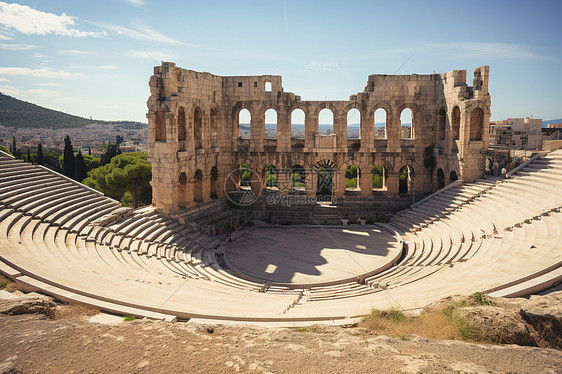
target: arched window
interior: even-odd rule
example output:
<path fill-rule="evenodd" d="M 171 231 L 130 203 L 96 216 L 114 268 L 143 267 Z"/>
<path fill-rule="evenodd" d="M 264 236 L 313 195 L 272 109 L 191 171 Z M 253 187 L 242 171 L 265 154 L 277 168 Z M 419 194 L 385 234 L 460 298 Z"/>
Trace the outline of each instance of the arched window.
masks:
<path fill-rule="evenodd" d="M 437 117 L 437 125 L 436 130 L 437 136 L 437 140 L 444 140 L 445 138 L 446 122 L 446 111 L 444 107 L 441 107 L 438 112 Z"/>
<path fill-rule="evenodd" d="M 400 169 L 399 174 L 399 193 L 402 194 L 407 194 L 411 192 L 412 167 L 405 165 Z"/>
<path fill-rule="evenodd" d="M 374 115 L 375 137 L 375 138 L 379 138 L 384 139 L 388 136 L 386 136 L 387 120 L 387 115 L 386 110 L 382 108 L 379 108 L 375 111 Z"/>
<path fill-rule="evenodd" d="M 451 183 L 457 180 L 458 180 L 458 176 L 456 172 L 454 170 L 450 172 L 449 179 L 449 183 Z"/>
<path fill-rule="evenodd" d="M 265 91 L 267 92 L 271 92 L 272 90 L 272 83 L 269 81 L 265 81 Z"/>
<path fill-rule="evenodd" d="M 267 165 L 265 168 L 265 181 L 266 187 L 271 188 L 277 188 L 278 186 L 278 169 L 273 165 Z"/>
<path fill-rule="evenodd" d="M 329 135 L 334 134 L 334 116 L 332 111 L 327 108 L 323 108 L 319 113 L 318 119 L 319 131 L 319 135 Z"/>
<path fill-rule="evenodd" d="M 249 139 L 251 135 L 251 115 L 248 109 L 241 109 L 238 115 L 238 119 L 239 137 L 247 139 Z"/>
<path fill-rule="evenodd" d="M 372 168 L 373 184 L 372 188 L 378 190 L 386 189 L 386 180 L 387 176 L 386 174 L 386 170 L 384 166 L 375 166 Z"/>
<path fill-rule="evenodd" d="M 203 175 L 202 171 L 199 169 L 195 172 L 194 179 L 194 202 L 202 202 L 203 200 L 203 191 L 202 187 Z"/>
<path fill-rule="evenodd" d="M 353 108 L 348 111 L 347 116 L 347 138 L 351 138 L 356 139 L 360 138 L 360 133 L 361 115 L 359 109 Z"/>
<path fill-rule="evenodd" d="M 210 176 L 210 198 L 215 200 L 218 196 L 217 191 L 218 171 L 217 167 L 213 166 L 211 169 Z"/>
<path fill-rule="evenodd" d="M 239 186 L 242 187 L 249 187 L 251 186 L 252 176 L 252 172 L 250 166 L 247 164 L 241 164 L 239 167 L 239 177 L 240 175 Z"/>
<path fill-rule="evenodd" d="M 157 141 L 161 141 L 165 142 L 166 140 L 165 114 L 163 110 L 159 109 L 157 109 L 155 115 L 155 140 Z"/>
<path fill-rule="evenodd" d="M 273 139 L 277 138 L 277 112 L 273 109 L 268 109 L 265 113 L 265 137 L 268 138 Z"/>
<path fill-rule="evenodd" d="M 185 141 L 186 139 L 186 118 L 185 111 L 183 107 L 180 107 L 178 110 L 177 120 L 178 124 L 178 140 L 181 141 Z"/>
<path fill-rule="evenodd" d="M 187 176 L 183 171 L 180 175 L 179 179 L 178 194 L 178 206 L 183 207 L 185 207 L 187 203 Z"/>
<path fill-rule="evenodd" d="M 437 173 L 437 188 L 440 189 L 444 188 L 445 186 L 445 176 L 444 171 L 440 168 L 438 168 Z"/>
<path fill-rule="evenodd" d="M 360 190 L 360 182 L 359 184 L 360 176 L 360 170 L 357 165 L 351 165 L 346 169 L 345 176 L 345 189 L 348 191 L 356 191 Z"/>
<path fill-rule="evenodd" d="M 414 138 L 413 115 L 412 110 L 409 108 L 405 108 L 401 113 L 400 117 L 401 123 L 401 138 L 404 139 L 412 139 Z"/>
<path fill-rule="evenodd" d="M 200 108 L 196 107 L 194 110 L 194 138 L 197 139 L 201 139 L 202 135 L 202 113 Z"/>
<path fill-rule="evenodd" d="M 304 167 L 300 165 L 294 165 L 291 169 L 291 188 L 294 189 L 303 190 L 305 189 L 305 185 L 306 173 Z"/>
<path fill-rule="evenodd" d="M 291 138 L 304 138 L 305 130 L 305 112 L 300 109 L 294 109 L 291 113 L 290 122 L 291 120 Z"/>
<path fill-rule="evenodd" d="M 452 139 L 455 140 L 459 140 L 460 138 L 460 117 L 461 115 L 460 110 L 458 106 L 455 106 L 452 111 L 451 117 L 452 133 Z"/>
<path fill-rule="evenodd" d="M 481 108 L 476 108 L 471 112 L 470 133 L 470 140 L 482 140 L 483 130 L 483 126 L 484 114 Z"/>

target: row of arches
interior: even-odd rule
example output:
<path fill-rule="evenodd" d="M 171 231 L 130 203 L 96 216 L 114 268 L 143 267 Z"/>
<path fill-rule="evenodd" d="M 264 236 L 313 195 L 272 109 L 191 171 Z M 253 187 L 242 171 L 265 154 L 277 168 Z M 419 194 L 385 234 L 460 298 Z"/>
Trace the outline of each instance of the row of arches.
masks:
<path fill-rule="evenodd" d="M 180 150 L 185 147 L 185 142 L 188 138 L 188 134 L 191 130 L 196 143 L 196 148 L 202 148 L 204 122 L 208 120 L 209 136 L 217 136 L 217 109 L 210 109 L 207 117 L 199 107 L 195 107 L 191 116 L 188 116 L 184 107 L 179 107 L 175 118 L 177 125 L 177 134 Z M 416 131 L 415 115 L 411 108 L 407 107 L 400 112 L 400 139 L 415 139 Z M 469 114 L 470 133 L 468 134 L 470 140 L 482 140 L 484 131 L 484 111 L 478 107 L 472 110 Z M 292 111 L 289 117 L 289 122 L 291 126 L 291 138 L 304 138 L 306 113 L 298 107 Z M 347 113 L 347 138 L 361 138 L 362 114 L 357 108 L 350 108 Z M 383 108 L 377 108 L 373 113 L 373 125 L 375 138 L 387 139 L 388 120 L 387 110 Z M 334 112 L 329 108 L 322 108 L 318 114 L 318 134 L 323 135 L 329 135 L 334 134 Z M 238 136 L 242 138 L 251 138 L 251 113 L 249 109 L 243 108 L 237 111 Z M 277 131 L 278 115 L 275 109 L 270 108 L 264 112 L 265 138 L 277 138 Z M 155 141 L 167 141 L 165 114 L 164 110 L 158 109 L 155 113 Z M 444 107 L 440 107 L 436 117 L 436 140 L 445 140 L 447 131 L 447 112 Z M 459 106 L 454 106 L 451 111 L 450 122 L 451 139 L 458 140 L 460 136 L 461 112 Z"/>
<path fill-rule="evenodd" d="M 216 166 L 213 166 L 210 170 L 208 177 L 209 181 L 209 195 L 205 197 L 204 190 L 204 177 L 203 172 L 200 168 L 196 170 L 191 180 L 185 172 L 180 173 L 178 183 L 178 206 L 183 207 L 190 205 L 191 201 L 196 202 L 203 202 L 206 197 L 213 199 L 218 198 L 218 170 Z M 192 184 L 191 190 L 193 194 L 192 198 L 188 195 L 189 189 L 188 184 Z"/>

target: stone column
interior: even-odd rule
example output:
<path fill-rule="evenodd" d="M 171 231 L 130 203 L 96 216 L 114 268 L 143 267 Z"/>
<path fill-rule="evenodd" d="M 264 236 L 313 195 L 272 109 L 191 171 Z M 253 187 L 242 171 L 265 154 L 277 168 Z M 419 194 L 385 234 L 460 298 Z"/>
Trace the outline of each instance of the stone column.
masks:
<path fill-rule="evenodd" d="M 372 196 L 373 176 L 371 171 L 369 170 L 361 170 L 359 181 L 359 186 L 361 190 L 361 196 L 364 197 L 370 197 Z"/>
<path fill-rule="evenodd" d="M 372 152 L 374 149 L 374 141 L 375 137 L 374 128 L 374 122 L 373 113 L 361 113 L 360 128 L 360 141 L 361 145 L 360 152 Z"/>
<path fill-rule="evenodd" d="M 462 108 L 461 112 L 460 127 L 460 133 L 459 137 L 460 141 L 459 152 L 459 156 L 462 160 L 465 154 L 468 154 L 468 148 L 470 136 L 470 129 L 469 127 L 470 123 L 469 118 L 469 114 L 466 108 Z"/>
<path fill-rule="evenodd" d="M 263 152 L 263 146 L 265 135 L 265 119 L 263 115 L 259 116 L 251 116 L 251 132 L 250 147 L 250 151 Z"/>
<path fill-rule="evenodd" d="M 288 194 L 289 190 L 291 186 L 291 176 L 289 170 L 284 169 L 280 169 L 278 175 L 278 189 L 280 194 Z"/>
<path fill-rule="evenodd" d="M 390 172 L 389 171 L 388 176 L 386 181 L 387 195 L 390 198 L 395 198 L 399 197 L 399 173 L 394 172 Z"/>
<path fill-rule="evenodd" d="M 386 128 L 387 142 L 387 152 L 400 152 L 401 128 L 401 124 L 400 117 L 393 114 L 391 115 L 387 115 L 387 124 Z"/>
<path fill-rule="evenodd" d="M 291 152 L 291 134 L 290 115 L 288 116 L 286 112 L 282 111 L 278 112 L 277 125 L 277 152 Z"/>
<path fill-rule="evenodd" d="M 304 152 L 312 152 L 315 147 L 315 137 L 318 132 L 318 115 L 311 113 L 305 113 L 305 143 Z"/>
<path fill-rule="evenodd" d="M 307 196 L 316 196 L 317 190 L 317 175 L 315 171 L 311 170 L 307 172 L 306 179 L 306 192 Z"/>
<path fill-rule="evenodd" d="M 334 131 L 336 135 L 336 147 L 337 151 L 347 151 L 347 114 L 338 114 L 337 117 L 334 113 Z"/>
<path fill-rule="evenodd" d="M 338 170 L 334 170 L 334 174 L 332 182 L 333 195 L 334 194 L 336 198 L 343 198 L 345 195 L 345 169 L 343 172 Z"/>
<path fill-rule="evenodd" d="M 206 202 L 211 200 L 210 195 L 210 174 L 203 174 L 202 187 L 202 194 L 203 202 Z"/>

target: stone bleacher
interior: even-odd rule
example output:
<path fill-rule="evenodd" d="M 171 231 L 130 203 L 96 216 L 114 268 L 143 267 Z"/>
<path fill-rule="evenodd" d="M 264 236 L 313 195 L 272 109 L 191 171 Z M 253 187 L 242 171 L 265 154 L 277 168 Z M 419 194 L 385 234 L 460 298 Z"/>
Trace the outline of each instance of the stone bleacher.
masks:
<path fill-rule="evenodd" d="M 237 276 L 227 264 L 215 257 L 215 249 L 221 245 L 220 236 L 210 236 L 208 228 L 220 222 L 234 222 L 232 212 L 223 200 L 215 200 L 181 212 L 173 216 L 166 216 L 149 207 L 134 210 L 126 217 L 100 225 L 98 221 L 117 212 L 119 203 L 83 185 L 42 167 L 16 160 L 4 153 L 0 153 L 0 273 L 13 279 L 25 290 L 38 290 L 63 300 L 85 303 L 110 312 L 167 320 L 195 318 L 262 322 L 338 320 L 363 315 L 374 307 L 416 309 L 440 298 L 458 293 L 488 292 L 491 296 L 520 296 L 546 289 L 562 280 L 562 194 L 562 150 L 557 150 L 532 161 L 503 181 L 484 178 L 471 183 L 458 183 L 395 215 L 388 224 L 377 224 L 380 229 L 399 234 L 405 245 L 401 258 L 395 266 L 356 281 L 344 280 L 336 284 L 294 287 Z"/>

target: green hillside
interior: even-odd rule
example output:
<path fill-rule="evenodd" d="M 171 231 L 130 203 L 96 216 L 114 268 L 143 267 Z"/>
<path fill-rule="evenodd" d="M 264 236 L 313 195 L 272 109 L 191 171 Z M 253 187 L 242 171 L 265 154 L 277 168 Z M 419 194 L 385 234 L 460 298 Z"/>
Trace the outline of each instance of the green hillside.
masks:
<path fill-rule="evenodd" d="M 93 123 L 98 123 L 103 121 L 95 121 L 49 109 L 17 99 L 7 95 L 0 93 L 0 125 L 5 127 L 26 128 L 55 128 L 78 127 Z"/>

